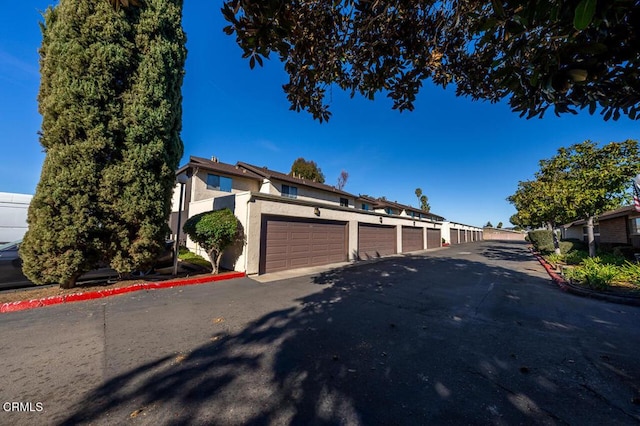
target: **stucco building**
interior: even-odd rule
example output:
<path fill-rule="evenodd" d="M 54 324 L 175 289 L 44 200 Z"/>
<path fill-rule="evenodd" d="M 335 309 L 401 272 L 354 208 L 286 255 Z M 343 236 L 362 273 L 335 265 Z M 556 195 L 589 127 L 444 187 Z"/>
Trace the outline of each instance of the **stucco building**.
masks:
<path fill-rule="evenodd" d="M 245 243 L 226 251 L 221 263 L 223 267 L 252 274 L 260 274 L 304 267 L 365 259 L 440 247 L 444 244 L 455 244 L 482 240 L 481 228 L 446 221 L 444 217 L 397 203 L 349 193 L 331 186 L 242 162 L 233 165 L 191 156 L 189 162 L 176 172 L 188 176 L 181 216 L 183 220 L 199 213 L 229 207 L 241 223 L 245 237 Z M 171 217 L 171 226 L 175 234 L 180 191 L 178 184 L 174 193 L 174 211 Z M 187 248 L 202 253 L 195 243 L 186 238 Z"/>

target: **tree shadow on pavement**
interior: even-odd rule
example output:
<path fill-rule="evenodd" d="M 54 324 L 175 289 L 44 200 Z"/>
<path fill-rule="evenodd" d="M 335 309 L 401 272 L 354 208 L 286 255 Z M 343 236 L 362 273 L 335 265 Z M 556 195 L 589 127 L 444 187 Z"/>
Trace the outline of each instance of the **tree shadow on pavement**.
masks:
<path fill-rule="evenodd" d="M 618 331 L 620 327 L 593 303 L 558 292 L 544 279 L 480 262 L 415 255 L 333 270 L 313 277 L 313 282 L 326 287 L 321 291 L 298 300 L 300 305 L 268 313 L 237 333 L 215 335 L 183 357 L 163 357 L 106 381 L 85 397 L 63 424 L 139 421 L 167 424 L 318 424 L 473 424 L 630 422 L 640 420 L 640 407 L 621 403 L 615 397 L 623 395 L 627 402 L 634 392 L 640 393 L 640 368 L 634 361 L 640 344 Z M 568 299 L 590 307 L 584 314 L 566 314 Z M 497 248 L 493 255 L 515 259 Z"/>
<path fill-rule="evenodd" d="M 527 248 L 529 244 L 523 241 L 492 241 L 492 244 L 485 249 L 482 254 L 486 257 L 493 260 L 520 261 L 524 261 L 531 260 L 531 255 Z"/>

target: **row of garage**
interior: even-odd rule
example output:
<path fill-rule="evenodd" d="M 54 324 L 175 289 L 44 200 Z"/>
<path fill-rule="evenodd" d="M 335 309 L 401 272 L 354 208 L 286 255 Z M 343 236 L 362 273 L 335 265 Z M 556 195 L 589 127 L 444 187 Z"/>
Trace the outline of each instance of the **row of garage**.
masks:
<path fill-rule="evenodd" d="M 454 228 L 450 228 L 450 240 L 451 244 L 458 244 L 477 241 L 482 240 L 481 231 L 473 230 L 467 230 Z"/>
<path fill-rule="evenodd" d="M 348 261 L 349 231 L 348 222 L 274 216 L 263 216 L 262 220 L 260 248 L 260 274 L 311 266 Z M 358 223 L 357 248 L 354 258 L 367 259 L 380 257 L 398 253 L 396 226 L 365 223 Z M 402 226 L 402 252 L 410 252 L 441 246 L 441 230 L 421 227 Z M 456 236 L 463 235 L 456 239 L 456 243 L 474 241 L 479 237 L 472 231 L 459 233 L 456 229 Z M 424 247 L 425 237 L 426 228 L 426 247 Z"/>

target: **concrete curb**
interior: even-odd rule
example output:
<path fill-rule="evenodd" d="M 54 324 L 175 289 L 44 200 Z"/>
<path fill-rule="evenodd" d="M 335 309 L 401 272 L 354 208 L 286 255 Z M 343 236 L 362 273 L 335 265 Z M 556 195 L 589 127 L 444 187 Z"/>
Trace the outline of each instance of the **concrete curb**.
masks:
<path fill-rule="evenodd" d="M 192 285 L 245 277 L 247 275 L 243 272 L 231 272 L 224 274 L 194 278 L 189 278 L 181 280 L 153 283 L 144 283 L 118 288 L 65 295 L 52 296 L 52 297 L 5 303 L 0 306 L 0 313 L 6 313 L 19 311 L 52 305 L 97 299 L 112 296 L 133 292 L 145 290 L 151 290 Z"/>
<path fill-rule="evenodd" d="M 584 297 L 607 301 L 613 303 L 635 306 L 640 306 L 640 297 L 630 296 L 622 296 L 603 293 L 576 286 L 567 281 L 559 274 L 555 270 L 544 258 L 536 253 L 532 252 L 532 253 L 549 274 L 553 282 L 557 284 L 562 291 Z"/>

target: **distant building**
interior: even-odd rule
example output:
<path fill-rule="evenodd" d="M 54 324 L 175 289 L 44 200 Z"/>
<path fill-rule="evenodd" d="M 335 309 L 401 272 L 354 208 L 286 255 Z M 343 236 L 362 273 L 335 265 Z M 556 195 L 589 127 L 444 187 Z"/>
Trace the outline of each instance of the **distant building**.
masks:
<path fill-rule="evenodd" d="M 636 248 L 640 248 L 640 213 L 635 210 L 634 206 L 625 206 L 617 209 L 602 213 L 596 220 L 594 224 L 594 236 L 598 247 L 605 248 L 611 248 L 617 246 L 632 246 Z M 578 220 L 561 226 L 562 232 L 562 237 L 566 239 L 577 239 L 587 242 L 587 231 L 586 220 Z"/>
<path fill-rule="evenodd" d="M 4 243 L 22 239 L 27 230 L 27 213 L 29 205 L 33 196 L 32 195 L 11 193 L 0 192 L 0 243 Z"/>

